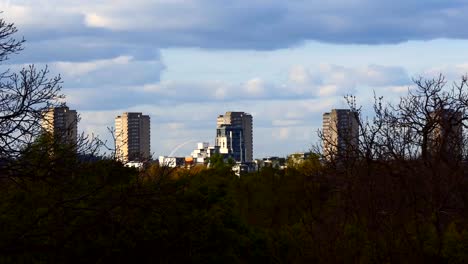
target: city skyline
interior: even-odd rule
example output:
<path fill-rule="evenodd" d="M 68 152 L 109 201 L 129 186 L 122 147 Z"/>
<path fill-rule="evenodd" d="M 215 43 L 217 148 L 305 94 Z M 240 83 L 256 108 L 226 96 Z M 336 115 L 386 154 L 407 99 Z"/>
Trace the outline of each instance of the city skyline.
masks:
<path fill-rule="evenodd" d="M 253 116 L 247 113 L 236 111 L 229 111 L 222 115 L 218 115 L 216 121 L 216 133 L 214 146 L 210 147 L 210 143 L 198 141 L 196 150 L 190 154 L 179 155 L 179 157 L 189 157 L 213 147 L 215 153 L 221 154 L 228 158 L 233 158 L 235 162 L 250 163 L 259 157 L 253 155 Z M 156 159 L 157 155 L 153 155 L 150 143 L 151 133 L 150 123 L 151 117 L 140 112 L 124 112 L 114 118 L 115 158 L 124 162 L 143 162 L 150 159 Z M 337 153 L 348 144 L 357 144 L 358 132 L 358 113 L 348 109 L 331 109 L 330 112 L 323 113 L 323 120 L 321 133 L 324 137 L 320 139 L 322 146 L 326 158 L 330 153 Z M 78 114 L 76 110 L 71 110 L 66 105 L 52 108 L 44 114 L 41 124 L 44 130 L 54 135 L 58 132 L 66 133 L 66 141 L 77 143 L 77 134 Z M 175 157 L 175 155 L 165 156 L 166 152 L 161 157 Z M 269 157 L 275 157 L 275 155 L 267 155 L 260 158 Z M 192 140 L 182 144 L 192 143 Z M 178 145 L 175 150 L 182 146 Z M 177 152 L 173 150 L 171 154 Z"/>
<path fill-rule="evenodd" d="M 82 120 L 79 125 L 79 131 L 97 134 L 104 140 L 111 140 L 106 128 L 114 125 L 112 119 L 121 112 L 143 112 L 151 115 L 152 136 L 151 141 L 156 156 L 168 153 L 182 143 L 192 140 L 213 142 L 212 121 L 218 114 L 228 111 L 244 111 L 252 114 L 256 119 L 253 130 L 264 137 L 256 137 L 254 144 L 255 156 L 260 157 L 269 155 L 284 156 L 289 153 L 308 150 L 314 144 L 320 143 L 316 133 L 321 126 L 322 113 L 333 108 L 345 108 L 344 95 L 355 94 L 367 114 L 373 99 L 373 92 L 392 100 L 405 93 L 413 78 L 421 76 L 431 78 L 443 72 L 451 82 L 468 72 L 467 29 L 457 26 L 465 23 L 468 5 L 459 1 L 415 1 L 410 4 L 406 1 L 395 1 L 390 5 L 384 1 L 330 1 L 326 3 L 275 1 L 238 1 L 231 3 L 200 1 L 151 1 L 141 0 L 130 3 L 126 1 L 26 1 L 6 1 L 0 4 L 4 19 L 15 23 L 19 30 L 16 35 L 27 40 L 24 51 L 4 62 L 4 66 L 15 70 L 28 63 L 36 63 L 39 67 L 48 64 L 52 74 L 61 74 L 63 81 L 63 91 L 71 108 L 79 110 Z M 187 143 L 177 154 L 189 154 L 193 146 Z"/>

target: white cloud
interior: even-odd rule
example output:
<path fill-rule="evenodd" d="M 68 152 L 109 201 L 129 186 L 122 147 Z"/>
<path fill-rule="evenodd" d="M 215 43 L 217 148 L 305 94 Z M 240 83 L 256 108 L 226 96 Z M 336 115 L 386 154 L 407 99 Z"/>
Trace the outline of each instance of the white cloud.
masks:
<path fill-rule="evenodd" d="M 171 80 L 159 81 L 159 75 L 163 68 L 160 62 L 139 62 L 128 56 L 122 56 L 111 59 L 79 63 L 71 63 L 61 62 L 53 64 L 56 71 L 62 72 L 65 80 L 68 88 L 64 91 L 69 97 L 69 102 L 84 109 L 96 109 L 128 107 L 144 104 L 172 104 L 190 102 L 204 103 L 213 101 L 222 102 L 263 101 L 296 101 L 320 98 L 320 103 L 312 106 L 323 110 L 322 103 L 329 104 L 331 99 L 349 94 L 355 94 L 359 88 L 388 90 L 392 86 L 400 86 L 401 80 L 405 78 L 406 74 L 395 75 L 392 67 L 374 67 L 371 75 L 366 70 L 370 67 L 354 68 L 330 65 L 322 65 L 318 68 L 308 68 L 302 67 L 301 72 L 307 73 L 307 77 L 301 78 L 301 85 L 290 79 L 291 71 L 283 73 L 289 80 L 283 84 L 276 82 L 268 83 L 260 78 L 249 79 L 239 84 L 232 82 L 215 80 L 209 81 L 183 81 Z M 278 111 L 285 111 L 293 116 L 300 115 L 300 112 L 285 108 L 279 108 Z M 392 79 L 387 74 L 396 78 L 392 85 Z M 292 70 L 297 72 L 299 68 L 295 66 Z M 151 82 L 151 78 L 155 78 L 157 82 Z"/>
<path fill-rule="evenodd" d="M 167 124 L 167 128 L 172 131 L 172 130 L 176 130 L 183 129 L 185 128 L 185 124 L 180 122 L 172 122 Z"/>
<path fill-rule="evenodd" d="M 217 99 L 222 99 L 226 98 L 227 94 L 227 91 L 225 87 L 219 87 L 215 89 L 214 97 Z"/>
<path fill-rule="evenodd" d="M 445 76 L 448 80 L 453 81 L 460 81 L 461 77 L 464 76 L 468 75 L 468 63 L 462 63 L 460 64 L 454 64 L 444 65 L 436 67 L 433 67 L 423 72 L 422 77 L 429 78 L 433 78 L 437 77 L 441 74 Z"/>
<path fill-rule="evenodd" d="M 6 18 L 14 21 L 17 26 L 23 27 L 27 27 L 34 26 L 36 23 L 44 27 L 47 27 L 57 21 L 50 20 L 45 17 L 35 16 L 34 7 L 31 3 L 13 3 L 13 1 L 5 1 L 0 4 L 0 8 L 5 14 Z M 40 12 L 44 12 L 49 9 L 46 7 L 39 7 Z M 57 17 L 57 15 L 54 16 Z"/>
<path fill-rule="evenodd" d="M 310 84 L 310 76 L 304 66 L 300 65 L 296 65 L 292 67 L 291 68 L 289 74 L 289 80 L 294 83 L 301 85 L 306 84 Z"/>
<path fill-rule="evenodd" d="M 311 95 L 325 97 L 330 96 L 351 94 L 356 92 L 357 87 L 365 86 L 377 88 L 391 85 L 395 85 L 405 83 L 409 83 L 409 78 L 405 70 L 400 67 L 394 67 L 375 65 L 369 65 L 364 67 L 354 68 L 350 68 L 336 65 L 326 64 L 321 64 L 316 68 L 307 69 L 305 66 L 297 65 L 293 66 L 289 72 L 289 82 L 287 86 L 291 92 L 301 95 Z"/>
<path fill-rule="evenodd" d="M 120 56 L 112 59 L 102 60 L 98 60 L 86 62 L 56 62 L 51 65 L 56 69 L 56 70 L 64 75 L 74 78 L 74 77 L 78 77 L 95 71 L 100 69 L 117 65 L 127 65 L 133 61 L 133 57 L 129 56 Z"/>
<path fill-rule="evenodd" d="M 331 97 L 327 98 L 320 98 L 316 100 L 304 101 L 297 102 L 299 106 L 304 112 L 309 113 L 322 113 L 332 108 L 337 107 L 338 104 L 341 99 L 342 101 L 342 97 Z"/>
<path fill-rule="evenodd" d="M 384 89 L 393 93 L 404 93 L 408 92 L 408 91 L 410 88 L 410 86 L 389 86 Z"/>
<path fill-rule="evenodd" d="M 319 92 L 319 96 L 331 96 L 337 94 L 339 91 L 339 86 L 338 88 L 337 84 L 328 84 L 320 87 Z M 351 86 L 350 88 L 352 88 Z"/>
<path fill-rule="evenodd" d="M 83 11 L 85 19 L 85 24 L 89 27 L 103 28 L 115 31 L 136 31 L 148 30 L 152 31 L 159 30 L 180 30 L 189 29 L 206 26 L 209 21 L 206 21 L 209 16 L 204 12 L 204 8 L 199 2 L 195 1 L 172 0 L 170 1 L 158 0 L 154 1 L 144 0 L 130 1 L 113 0 L 111 1 L 104 1 L 100 4 L 89 4 L 84 6 Z M 181 19 L 182 15 L 184 19 Z"/>
<path fill-rule="evenodd" d="M 291 119 L 275 119 L 277 120 L 273 120 L 272 123 L 273 126 L 280 126 L 278 127 L 287 126 L 295 126 L 299 125 L 303 123 L 303 120 Z"/>
<path fill-rule="evenodd" d="M 90 13 L 85 15 L 85 22 L 87 26 L 94 27 L 98 27 L 114 29 L 122 26 L 121 23 L 117 23 L 117 21 L 107 17 L 99 15 L 95 13 Z"/>
<path fill-rule="evenodd" d="M 394 67 L 375 65 L 369 65 L 357 70 L 356 73 L 358 79 L 365 80 L 365 83 L 370 86 L 383 86 L 390 85 L 395 83 L 400 84 L 402 83 L 407 84 L 411 81 L 407 73 L 403 68 L 399 67 Z"/>
<path fill-rule="evenodd" d="M 265 93 L 265 84 L 263 80 L 259 78 L 255 78 L 250 80 L 245 83 L 244 88 L 247 94 L 254 97 L 258 97 L 264 95 Z"/>
<path fill-rule="evenodd" d="M 290 130 L 288 127 L 282 127 L 278 128 L 274 128 L 272 132 L 272 137 L 275 139 L 281 140 L 285 140 L 289 138 Z"/>

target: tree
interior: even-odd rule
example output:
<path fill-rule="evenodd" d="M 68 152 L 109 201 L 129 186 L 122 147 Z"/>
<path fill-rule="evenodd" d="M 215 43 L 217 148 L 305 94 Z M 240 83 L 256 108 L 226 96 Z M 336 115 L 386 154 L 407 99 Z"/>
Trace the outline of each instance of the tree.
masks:
<path fill-rule="evenodd" d="M 13 73 L 9 68 L 0 73 L 0 159 L 5 160 L 11 159 L 17 157 L 25 146 L 31 144 L 36 137 L 40 134 L 41 130 L 40 122 L 43 116 L 43 112 L 51 107 L 59 105 L 63 96 L 60 92 L 61 77 L 59 76 L 48 78 L 49 71 L 47 67 L 43 69 L 37 69 L 33 64 L 25 67 L 18 73 Z M 4 64 L 9 58 L 9 56 L 20 52 L 23 48 L 24 39 L 19 40 L 13 37 L 18 30 L 13 23 L 8 23 L 0 18 L 0 64 Z"/>
<path fill-rule="evenodd" d="M 467 77 L 462 77 L 460 82 L 448 86 L 444 77 L 441 75 L 433 79 L 415 79 L 414 86 L 409 88 L 409 92 L 396 103 L 385 103 L 382 97 L 376 97 L 374 106 L 375 114 L 373 118 L 363 118 L 360 108 L 356 107 L 354 97 L 347 97 L 352 111 L 360 113 L 359 124 L 359 143 L 348 150 L 354 152 L 345 156 L 354 158 L 336 160 L 334 164 L 328 164 L 327 175 L 335 179 L 342 214 L 335 216 L 344 224 L 339 234 L 344 243 L 350 231 L 360 233 L 362 243 L 368 244 L 370 252 L 379 252 L 380 263 L 389 260 L 398 261 L 405 254 L 409 254 L 419 261 L 437 260 L 442 261 L 446 246 L 444 237 L 450 225 L 455 223 L 467 227 L 466 217 L 468 180 L 466 161 L 467 134 L 462 131 L 468 127 L 468 94 Z M 409 249 L 415 252 L 410 254 Z M 403 255 L 398 256 L 395 252 Z"/>
<path fill-rule="evenodd" d="M 219 169 L 231 168 L 234 162 L 230 157 L 227 161 L 226 163 L 224 156 L 220 154 L 215 154 L 211 156 L 209 160 L 209 166 L 210 168 Z"/>

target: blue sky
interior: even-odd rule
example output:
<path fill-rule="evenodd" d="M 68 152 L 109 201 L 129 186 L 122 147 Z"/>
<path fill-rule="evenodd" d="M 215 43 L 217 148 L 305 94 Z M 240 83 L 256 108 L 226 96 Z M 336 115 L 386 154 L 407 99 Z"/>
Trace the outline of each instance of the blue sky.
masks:
<path fill-rule="evenodd" d="M 388 1 L 366 0 L 291 1 L 277 0 L 239 0 L 235 1 L 195 0 L 0 0 L 1 17 L 15 23 L 19 29 L 18 37 L 24 36 L 27 41 L 24 52 L 13 57 L 2 66 L 16 69 L 26 64 L 48 65 L 54 74 L 61 74 L 64 81 L 63 88 L 69 106 L 79 111 L 82 119 L 78 128 L 86 133 L 94 133 L 105 139 L 109 137 L 106 127 L 113 126 L 114 117 L 123 111 L 139 111 L 151 115 L 152 149 L 156 156 L 169 154 L 177 145 L 190 140 L 214 142 L 216 116 L 227 111 L 246 111 L 254 116 L 254 156 L 285 155 L 292 152 L 308 150 L 318 140 L 316 132 L 320 128 L 322 113 L 332 108 L 345 108 L 344 95 L 353 93 L 366 110 L 370 107 L 374 92 L 392 101 L 406 92 L 412 79 L 421 76 L 430 78 L 442 73 L 450 80 L 456 80 L 468 72 L 468 0 L 400 0 Z M 196 144 L 192 143 L 180 148 L 177 155 L 188 155 Z"/>

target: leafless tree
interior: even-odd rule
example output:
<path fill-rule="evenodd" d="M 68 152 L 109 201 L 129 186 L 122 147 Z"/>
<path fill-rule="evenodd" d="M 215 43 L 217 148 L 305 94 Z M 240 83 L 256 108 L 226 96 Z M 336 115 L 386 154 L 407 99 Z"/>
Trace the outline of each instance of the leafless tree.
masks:
<path fill-rule="evenodd" d="M 111 142 L 105 141 L 101 141 L 101 145 L 105 151 L 109 151 L 107 158 L 118 161 L 123 162 L 133 161 L 137 161 L 140 163 L 146 164 L 151 161 L 151 154 L 149 157 L 141 153 L 131 153 L 131 155 L 127 157 L 124 150 L 125 148 L 129 153 L 128 146 L 128 135 L 121 130 L 119 131 L 113 127 L 107 127 L 108 132 L 111 137 Z"/>
<path fill-rule="evenodd" d="M 33 65 L 29 65 L 24 67 L 20 72 L 16 73 L 7 68 L 0 73 L 0 159 L 5 160 L 14 158 L 18 156 L 22 149 L 31 144 L 41 131 L 40 126 L 40 122 L 43 112 L 51 107 L 59 105 L 63 96 L 60 92 L 61 77 L 57 76 L 50 78 L 48 68 L 38 69 Z M 8 60 L 10 55 L 20 52 L 23 48 L 24 39 L 18 40 L 13 37 L 17 31 L 13 23 L 8 23 L 0 18 L 0 64 L 4 65 L 6 60 Z"/>
<path fill-rule="evenodd" d="M 427 251 L 427 243 L 433 245 L 432 252 L 427 254 L 441 258 L 444 245 L 444 233 L 452 222 L 466 225 L 468 178 L 468 166 L 466 161 L 468 145 L 468 136 L 466 132 L 468 125 L 468 76 L 463 76 L 460 81 L 449 85 L 443 75 L 430 79 L 419 78 L 414 80 L 414 85 L 408 88 L 408 94 L 395 103 L 386 103 L 382 97 L 375 96 L 374 113 L 372 117 L 364 117 L 361 109 L 356 106 L 355 97 L 346 97 L 351 111 L 359 113 L 359 144 L 353 145 L 351 141 L 347 142 L 347 156 L 334 153 L 336 158 L 325 162 L 328 176 L 334 182 L 342 200 L 340 214 L 334 216 L 344 223 L 354 223 L 366 229 L 366 234 L 371 241 L 387 241 L 389 244 L 375 244 L 375 250 L 388 252 L 388 259 L 396 257 L 391 253 L 406 250 Z M 326 145 L 332 145 L 332 150 L 341 147 L 321 132 L 319 135 Z M 393 242 L 395 237 L 403 238 L 401 246 Z M 345 233 L 344 229 L 337 233 L 337 237 Z M 381 240 L 387 236 L 388 240 Z"/>

